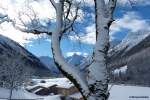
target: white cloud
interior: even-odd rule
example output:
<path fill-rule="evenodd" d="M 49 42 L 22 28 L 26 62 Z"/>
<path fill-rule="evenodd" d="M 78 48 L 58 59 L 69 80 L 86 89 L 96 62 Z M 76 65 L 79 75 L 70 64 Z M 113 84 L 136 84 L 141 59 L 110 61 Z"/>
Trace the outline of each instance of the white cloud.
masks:
<path fill-rule="evenodd" d="M 83 5 L 92 6 L 94 5 L 94 1 L 92 0 L 76 0 L 77 2 L 81 2 Z"/>
<path fill-rule="evenodd" d="M 44 18 L 54 19 L 55 17 L 55 11 L 49 0 L 39 0 L 39 3 L 38 3 L 34 1 L 30 2 L 32 1 L 26 0 L 0 0 L 0 8 L 3 8 L 1 9 L 0 10 L 3 13 L 9 14 L 8 15 L 11 19 L 15 19 L 17 21 L 19 11 L 20 12 L 25 12 L 29 14 L 33 14 L 33 12 L 31 12 L 27 6 L 28 4 L 29 3 L 31 7 L 36 12 L 38 17 L 43 19 Z M 1 34 L 8 37 L 13 40 L 17 42 L 23 46 L 25 45 L 23 44 L 26 44 L 30 42 L 32 42 L 31 39 L 35 39 L 39 37 L 30 33 L 26 33 L 20 32 L 21 31 L 15 29 L 11 24 L 12 23 L 8 23 L 6 22 L 2 24 L 1 25 L 0 30 L 0 34 Z M 23 20 L 27 21 L 30 19 L 26 17 L 28 16 L 22 16 L 23 18 Z"/>
<path fill-rule="evenodd" d="M 82 36 L 70 36 L 70 39 L 73 40 L 77 41 L 77 40 L 83 43 L 88 44 L 95 44 L 96 40 L 95 28 L 95 24 L 93 24 L 87 27 L 86 28 L 86 33 L 85 31 L 86 34 Z"/>
<path fill-rule="evenodd" d="M 121 31 L 122 28 L 128 29 L 133 32 L 136 32 L 140 30 L 150 30 L 150 26 L 148 22 L 147 24 L 147 21 L 143 19 L 137 14 L 133 12 L 128 12 L 121 18 L 117 19 L 113 25 L 111 27 L 111 31 L 110 35 L 112 40 L 113 38 L 113 34 L 115 34 L 117 32 Z M 37 38 L 35 35 L 31 34 L 23 33 L 19 31 L 14 29 L 12 26 L 5 23 L 1 26 L 5 29 L 5 31 L 1 29 L 0 32 L 0 34 L 2 34 L 18 42 L 23 45 L 25 43 L 31 42 L 30 41 L 30 39 Z M 27 2 L 28 1 L 30 0 L 0 0 L 0 6 L 3 7 L 12 19 L 18 17 L 18 12 L 23 10 L 24 11 L 28 11 L 28 10 L 25 6 Z M 55 11 L 49 0 L 39 0 L 39 3 L 35 2 L 35 1 L 30 4 L 35 11 L 36 12 L 38 13 L 38 17 L 43 18 L 47 18 L 54 19 L 55 17 Z M 95 44 L 96 39 L 95 30 L 95 24 L 89 25 L 91 26 L 86 27 L 86 33 L 88 33 L 84 36 L 79 37 L 81 38 L 75 37 L 69 37 L 73 40 L 79 40 L 79 38 L 81 42 L 88 44 Z M 135 3 L 150 4 L 150 0 L 133 0 L 137 2 Z M 86 5 L 87 4 L 93 7 L 94 3 L 93 0 L 84 0 Z M 128 3 L 128 0 L 118 0 L 118 2 L 124 4 Z M 79 21 L 83 20 L 83 17 L 77 20 Z M 81 14 L 84 12 L 80 11 Z M 12 3 L 13 2 L 15 3 Z"/>
<path fill-rule="evenodd" d="M 111 32 L 111 35 L 115 34 L 117 32 L 121 31 L 123 29 L 127 29 L 131 31 L 132 32 L 137 32 L 142 30 L 149 31 L 150 31 L 150 25 L 146 20 L 141 18 L 140 15 L 136 14 L 138 13 L 132 12 L 127 12 L 122 18 L 116 19 L 116 20 L 112 25 L 110 28 Z"/>
<path fill-rule="evenodd" d="M 88 44 L 95 44 L 96 40 L 96 37 L 95 30 L 96 32 L 95 28 L 95 24 L 91 24 L 93 25 L 86 27 L 86 33 L 88 33 L 84 36 L 80 38 L 81 41 Z"/>
<path fill-rule="evenodd" d="M 119 0 L 117 1 L 119 5 L 130 5 L 131 3 L 137 5 L 150 5 L 150 0 Z M 82 2 L 83 1 L 83 4 L 90 6 L 94 6 L 94 0 L 77 0 L 77 1 L 81 1 Z M 106 4 L 107 4 L 109 0 L 105 0 Z"/>
<path fill-rule="evenodd" d="M 67 52 L 66 55 L 68 57 L 75 55 L 73 54 L 81 55 L 85 57 L 89 56 L 88 55 L 87 53 L 83 52 Z"/>
<path fill-rule="evenodd" d="M 118 32 L 120 32 L 123 30 L 121 29 L 126 29 L 132 32 L 137 32 L 142 30 L 146 31 L 150 31 L 150 25 L 146 20 L 141 18 L 140 15 L 136 14 L 138 13 L 132 12 L 127 12 L 122 18 L 116 19 L 116 21 L 111 25 L 110 30 L 110 41 L 114 39 L 115 38 L 114 35 L 115 34 Z M 87 27 L 86 28 L 86 33 L 88 34 L 84 34 L 86 35 L 79 37 L 81 38 L 77 37 L 73 37 L 75 36 L 70 37 L 72 41 L 73 40 L 79 40 L 84 43 L 89 44 L 95 44 L 96 40 L 95 29 L 95 24 L 93 24 Z"/>
<path fill-rule="evenodd" d="M 45 39 L 46 42 L 50 42 L 51 44 L 51 39 Z"/>
<path fill-rule="evenodd" d="M 127 5 L 131 4 L 136 5 L 150 5 L 150 0 L 118 0 L 118 3 L 121 5 Z"/>
<path fill-rule="evenodd" d="M 35 39 L 38 38 L 38 37 L 30 33 L 24 33 L 19 31 L 15 29 L 14 28 L 10 23 L 4 22 L 6 23 L 2 23 L 1 25 L 0 34 L 5 36 L 17 42 L 23 46 L 24 46 L 24 44 L 31 42 L 31 39 Z"/>
<path fill-rule="evenodd" d="M 39 0 L 39 2 L 27 0 L 0 0 L 0 5 L 1 7 L 6 9 L 6 13 L 12 18 L 14 18 L 18 17 L 18 13 L 21 12 L 25 12 L 29 14 L 33 13 L 31 12 L 33 11 L 28 8 L 30 8 L 34 10 L 38 17 L 43 18 L 49 18 L 53 19 L 55 16 L 55 10 L 53 6 L 51 4 L 49 0 Z"/>
<path fill-rule="evenodd" d="M 38 3 L 39 2 L 33 2 L 30 4 L 33 8 L 39 15 L 37 15 L 41 18 L 46 18 L 55 19 L 56 14 L 55 11 L 54 7 L 52 6 L 49 0 L 42 0 Z"/>

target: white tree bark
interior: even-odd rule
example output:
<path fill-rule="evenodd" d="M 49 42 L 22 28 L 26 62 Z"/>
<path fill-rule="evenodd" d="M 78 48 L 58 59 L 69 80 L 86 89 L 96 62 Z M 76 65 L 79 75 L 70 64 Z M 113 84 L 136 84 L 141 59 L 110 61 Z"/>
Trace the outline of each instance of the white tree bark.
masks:
<path fill-rule="evenodd" d="M 64 15 L 63 5 L 65 0 L 60 0 L 59 3 L 56 3 L 52 0 L 50 0 L 54 6 L 56 10 L 56 30 L 52 35 L 52 50 L 55 63 L 61 72 L 74 83 L 77 88 L 79 89 L 83 96 L 85 100 L 107 100 L 109 95 L 108 90 L 108 83 L 109 81 L 107 71 L 107 61 L 106 63 L 107 57 L 107 53 L 109 46 L 109 28 L 113 20 L 113 12 L 116 5 L 116 1 L 118 0 L 109 0 L 109 4 L 105 4 L 105 0 L 94 0 L 95 4 L 95 14 L 96 34 L 96 44 L 93 53 L 93 60 L 92 64 L 88 66 L 88 74 L 86 78 L 82 75 L 78 69 L 75 69 L 75 67 L 70 67 L 74 65 L 69 65 L 65 60 L 61 52 L 60 43 L 61 38 L 63 34 L 63 28 L 64 30 L 63 21 L 63 13 Z"/>
<path fill-rule="evenodd" d="M 79 90 L 83 96 L 85 100 L 107 100 L 109 95 L 108 90 L 108 83 L 109 81 L 107 71 L 107 53 L 109 46 L 109 28 L 111 24 L 113 21 L 113 13 L 116 5 L 116 1 L 118 0 L 109 0 L 108 4 L 106 4 L 105 0 L 94 0 L 95 4 L 95 14 L 96 34 L 96 44 L 93 53 L 93 60 L 92 64 L 88 66 L 88 74 L 86 78 L 78 69 L 72 65 L 71 65 L 66 62 L 61 52 L 60 44 L 61 38 L 64 32 L 70 28 L 74 22 L 77 16 L 74 17 L 73 21 L 70 22 L 67 27 L 65 27 L 64 22 L 64 2 L 67 2 L 71 0 L 59 0 L 59 2 L 57 4 L 54 0 L 50 0 L 50 1 L 56 10 L 56 29 L 54 33 L 49 32 L 46 34 L 52 35 L 52 50 L 55 63 L 60 71 L 71 81 L 72 81 Z M 34 30 L 33 30 L 29 32 L 36 34 L 42 33 L 42 31 Z M 6 19 L 4 20 L 0 20 L 0 24 L 1 23 L 4 21 L 9 21 L 6 16 Z M 45 33 L 46 33 L 44 30 L 43 33 Z"/>
<path fill-rule="evenodd" d="M 60 43 L 61 37 L 63 33 L 62 34 L 63 28 L 63 6 L 64 0 L 60 0 L 60 2 L 54 5 L 56 5 L 56 30 L 52 35 L 52 50 L 55 63 L 60 71 L 75 84 L 75 85 L 80 91 L 83 95 L 84 96 L 88 94 L 89 92 L 86 80 L 85 79 L 80 71 L 74 67 L 72 66 L 74 65 L 69 65 L 65 60 L 61 52 Z"/>

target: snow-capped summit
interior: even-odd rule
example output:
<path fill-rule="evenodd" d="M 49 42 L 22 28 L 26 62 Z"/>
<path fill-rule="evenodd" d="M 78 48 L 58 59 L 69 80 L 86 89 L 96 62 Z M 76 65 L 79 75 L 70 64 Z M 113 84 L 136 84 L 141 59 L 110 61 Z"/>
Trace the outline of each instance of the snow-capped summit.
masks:
<path fill-rule="evenodd" d="M 43 56 L 39 57 L 40 61 L 45 64 L 45 66 L 49 69 L 51 69 L 49 70 L 53 73 L 51 74 L 58 75 L 60 74 L 60 72 L 57 68 L 54 62 L 54 59 L 48 56 Z"/>
<path fill-rule="evenodd" d="M 126 52 L 133 48 L 135 46 L 143 40 L 150 35 L 150 32 L 144 31 L 138 31 L 140 32 L 128 33 L 127 36 L 120 42 L 122 43 L 120 43 L 109 51 L 111 55 L 114 51 L 115 52 L 118 53 L 122 51 L 125 53 Z"/>
<path fill-rule="evenodd" d="M 122 41 L 122 42 L 115 47 L 110 50 L 109 52 L 108 67 L 110 71 L 112 71 L 116 69 L 118 69 L 122 66 L 123 66 L 127 65 L 128 67 L 127 71 L 126 76 L 128 80 L 124 81 L 126 82 L 134 84 L 145 85 L 150 85 L 149 83 L 150 79 L 149 77 L 150 69 L 150 50 L 150 32 L 146 32 L 140 31 L 142 32 L 133 33 L 129 33 Z"/>
<path fill-rule="evenodd" d="M 67 60 L 69 63 L 77 66 L 77 65 L 81 64 L 81 63 L 84 58 L 82 55 L 79 55 L 75 53 L 73 55 L 67 58 Z"/>
<path fill-rule="evenodd" d="M 38 58 L 50 69 L 54 76 L 55 75 L 59 75 L 60 73 L 60 72 L 57 68 L 54 62 L 54 59 L 50 57 L 46 56 L 42 56 Z M 81 68 L 82 66 L 81 67 L 79 65 L 83 63 L 83 59 L 84 61 L 85 59 L 86 58 L 81 55 L 74 53 L 73 55 L 66 58 L 66 60 L 67 62 L 76 66 L 78 66 L 80 67 L 80 69 L 82 69 L 84 68 Z"/>

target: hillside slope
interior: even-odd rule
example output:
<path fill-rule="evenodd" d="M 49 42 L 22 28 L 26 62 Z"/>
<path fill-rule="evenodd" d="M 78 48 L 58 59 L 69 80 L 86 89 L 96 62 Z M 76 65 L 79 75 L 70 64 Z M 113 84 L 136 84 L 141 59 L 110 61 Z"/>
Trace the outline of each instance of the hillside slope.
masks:
<path fill-rule="evenodd" d="M 112 71 L 123 66 L 127 65 L 128 67 L 127 71 L 125 76 L 127 77 L 128 81 L 126 79 L 126 82 L 133 83 L 133 84 L 148 85 L 149 87 L 150 83 L 150 76 L 149 78 L 150 72 L 150 51 L 150 32 L 141 32 L 137 33 L 136 33 L 128 35 L 124 38 L 122 42 L 115 47 L 110 50 L 109 53 L 109 62 L 108 67 L 110 71 Z"/>
<path fill-rule="evenodd" d="M 39 59 L 29 52 L 24 48 L 17 43 L 10 39 L 1 35 L 0 36 L 0 66 L 4 65 L 4 64 L 8 62 L 6 61 L 2 61 L 4 60 L 4 58 L 8 57 L 10 60 L 7 61 L 12 61 L 15 58 L 19 60 L 18 61 L 18 63 L 25 63 L 24 67 L 26 66 L 31 68 L 33 69 L 35 73 L 32 75 L 37 76 L 50 76 L 50 70 L 48 70 L 45 66 Z M 18 59 L 19 58 L 18 56 L 20 56 L 22 59 Z"/>

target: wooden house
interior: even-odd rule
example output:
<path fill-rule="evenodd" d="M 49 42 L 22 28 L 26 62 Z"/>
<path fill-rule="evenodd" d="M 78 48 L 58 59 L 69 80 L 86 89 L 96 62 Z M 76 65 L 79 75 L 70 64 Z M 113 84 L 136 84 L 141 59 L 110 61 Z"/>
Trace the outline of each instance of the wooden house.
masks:
<path fill-rule="evenodd" d="M 68 88 L 56 86 L 54 89 L 56 94 L 60 94 L 66 96 L 67 96 L 74 93 L 79 92 L 77 88 L 74 86 L 72 86 Z"/>

